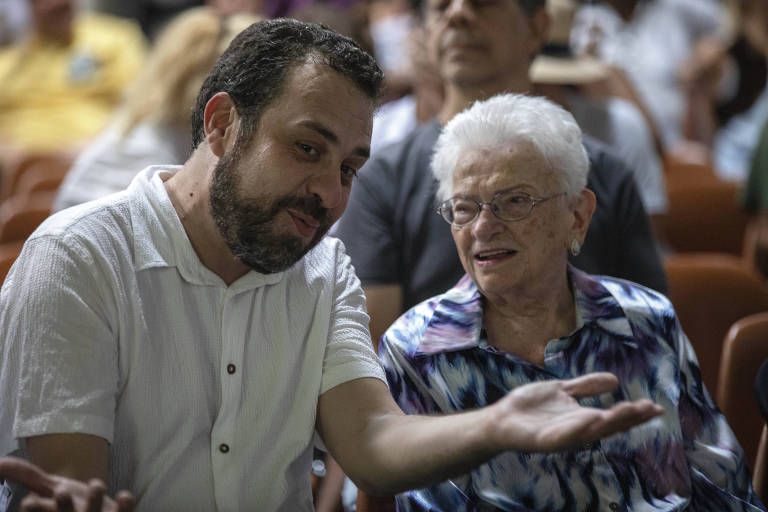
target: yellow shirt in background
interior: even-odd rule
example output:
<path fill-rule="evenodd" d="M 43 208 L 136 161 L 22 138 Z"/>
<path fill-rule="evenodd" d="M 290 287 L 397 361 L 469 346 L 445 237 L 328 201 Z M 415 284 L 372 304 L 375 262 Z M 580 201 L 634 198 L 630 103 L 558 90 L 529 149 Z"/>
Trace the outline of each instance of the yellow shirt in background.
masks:
<path fill-rule="evenodd" d="M 83 13 L 74 20 L 73 42 L 68 46 L 55 45 L 32 38 L 17 45 L 0 50 L 0 140 L 27 150 L 66 150 L 79 145 L 96 136 L 105 126 L 120 99 L 125 86 L 135 78 L 142 65 L 146 50 L 145 38 L 138 25 L 131 20 L 93 13 Z"/>

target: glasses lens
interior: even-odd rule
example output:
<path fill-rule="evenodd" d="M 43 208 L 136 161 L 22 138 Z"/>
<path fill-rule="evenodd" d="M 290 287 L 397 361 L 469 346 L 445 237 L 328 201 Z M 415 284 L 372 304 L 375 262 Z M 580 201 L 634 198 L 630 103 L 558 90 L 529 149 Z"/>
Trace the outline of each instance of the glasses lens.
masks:
<path fill-rule="evenodd" d="M 445 220 L 454 225 L 463 225 L 469 223 L 476 217 L 478 209 L 477 203 L 469 199 L 457 198 L 452 198 L 441 204 L 441 212 Z"/>
<path fill-rule="evenodd" d="M 530 213 L 533 204 L 533 200 L 530 195 L 514 192 L 502 194 L 494 198 L 492 202 L 492 207 L 495 213 L 501 218 L 507 220 L 515 220 L 524 218 Z"/>

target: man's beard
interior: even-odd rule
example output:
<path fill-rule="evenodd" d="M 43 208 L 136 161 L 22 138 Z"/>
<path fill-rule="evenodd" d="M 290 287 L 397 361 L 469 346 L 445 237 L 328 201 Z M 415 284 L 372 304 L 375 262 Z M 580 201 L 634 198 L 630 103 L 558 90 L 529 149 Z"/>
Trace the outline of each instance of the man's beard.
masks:
<path fill-rule="evenodd" d="M 321 200 L 315 196 L 301 198 L 293 196 L 286 196 L 277 199 L 266 197 L 247 199 L 240 197 L 238 193 L 239 176 L 237 166 L 241 152 L 237 146 L 233 151 L 221 158 L 215 169 L 210 190 L 211 213 L 218 229 L 228 247 L 236 258 L 257 272 L 268 274 L 286 270 L 298 261 L 321 240 L 330 227 L 331 221 L 328 210 L 321 205 Z M 275 232 L 275 219 L 279 212 L 288 208 L 309 215 L 320 223 L 312 240 L 303 247 L 303 241 L 299 237 Z"/>

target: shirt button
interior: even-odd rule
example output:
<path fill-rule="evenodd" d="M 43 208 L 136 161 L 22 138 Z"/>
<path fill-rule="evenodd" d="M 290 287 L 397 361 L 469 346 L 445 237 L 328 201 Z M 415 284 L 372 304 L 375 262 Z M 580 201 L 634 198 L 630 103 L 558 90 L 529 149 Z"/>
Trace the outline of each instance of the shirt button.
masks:
<path fill-rule="evenodd" d="M 610 502 L 609 504 L 609 508 L 613 511 L 618 511 L 620 507 L 618 503 L 616 502 Z"/>
<path fill-rule="evenodd" d="M 230 448 L 227 444 L 223 443 L 222 442 L 219 447 L 220 452 L 225 454 L 229 452 Z"/>
<path fill-rule="evenodd" d="M 228 364 L 227 367 L 227 373 L 230 374 L 230 375 L 235 373 L 236 369 L 236 368 L 234 364 Z"/>

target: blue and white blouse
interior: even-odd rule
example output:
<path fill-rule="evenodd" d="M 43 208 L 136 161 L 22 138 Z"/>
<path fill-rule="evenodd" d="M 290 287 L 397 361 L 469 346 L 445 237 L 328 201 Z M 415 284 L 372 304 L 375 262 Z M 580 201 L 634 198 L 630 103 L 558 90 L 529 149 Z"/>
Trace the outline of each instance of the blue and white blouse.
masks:
<path fill-rule="evenodd" d="M 765 509 L 753 490 L 742 449 L 702 383 L 696 357 L 667 298 L 651 290 L 623 280 L 588 275 L 569 266 L 576 307 L 578 328 L 570 335 L 548 342 L 543 367 L 489 346 L 482 329 L 483 299 L 470 277 L 465 276 L 454 288 L 411 309 L 396 321 L 381 338 L 380 351 L 392 394 L 403 410 L 410 414 L 450 413 L 490 405 L 515 387 L 531 382 L 575 377 L 594 371 L 614 372 L 621 384 L 615 392 L 579 401 L 584 405 L 606 408 L 619 401 L 647 398 L 664 407 L 667 413 L 642 425 L 576 450 L 552 454 L 506 451 L 470 473 L 435 486 L 399 495 L 396 500 L 400 511 L 476 511 L 493 510 L 546 512 L 555 511 L 695 511 L 700 512 L 755 511 Z"/>

